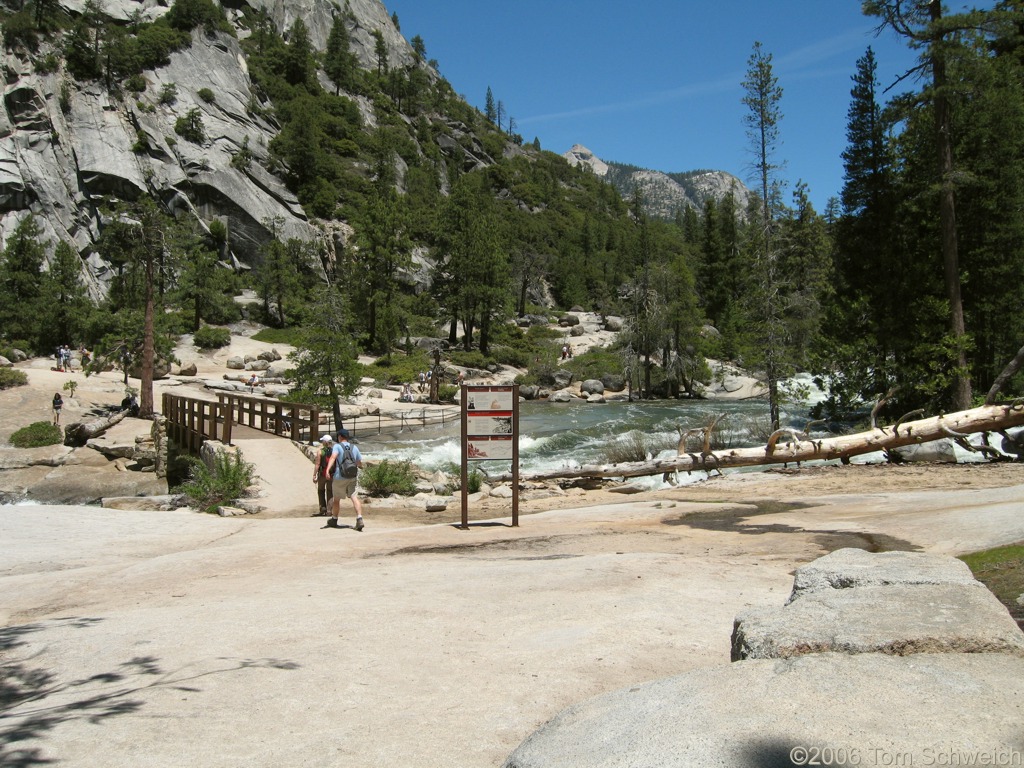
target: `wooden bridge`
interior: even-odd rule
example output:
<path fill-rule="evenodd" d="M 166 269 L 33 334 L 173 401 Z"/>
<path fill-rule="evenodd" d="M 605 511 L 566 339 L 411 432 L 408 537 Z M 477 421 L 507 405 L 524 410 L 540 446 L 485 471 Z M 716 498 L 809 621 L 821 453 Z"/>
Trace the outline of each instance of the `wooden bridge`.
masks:
<path fill-rule="evenodd" d="M 162 412 L 166 418 L 168 435 L 180 448 L 197 454 L 203 442 L 212 439 L 231 445 L 234 426 L 240 426 L 301 442 L 312 442 L 318 439 L 322 426 L 319 406 L 220 392 L 216 401 L 163 393 Z"/>
<path fill-rule="evenodd" d="M 316 405 L 286 402 L 268 398 L 229 393 L 218 393 L 216 401 L 163 393 L 162 412 L 167 419 L 168 435 L 181 449 L 197 454 L 204 440 L 213 439 L 231 445 L 233 434 L 239 426 L 300 442 L 314 443 L 322 433 L 332 432 L 329 415 Z M 385 434 L 398 434 L 434 426 L 443 427 L 460 422 L 460 408 L 453 406 L 449 408 L 426 407 L 394 414 L 375 414 L 348 417 L 343 424 L 354 437 Z"/>

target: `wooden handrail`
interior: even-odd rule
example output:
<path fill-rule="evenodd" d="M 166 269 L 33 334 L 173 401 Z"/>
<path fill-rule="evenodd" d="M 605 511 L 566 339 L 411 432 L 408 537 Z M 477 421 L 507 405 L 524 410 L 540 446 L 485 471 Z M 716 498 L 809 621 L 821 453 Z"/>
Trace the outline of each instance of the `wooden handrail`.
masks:
<path fill-rule="evenodd" d="M 231 445 L 232 426 L 235 422 L 254 429 L 299 441 L 306 440 L 311 443 L 318 439 L 320 430 L 320 412 L 318 406 L 257 398 L 242 395 L 219 393 L 216 401 L 163 393 L 163 412 L 167 420 L 168 435 L 178 444 L 190 452 L 197 453 L 205 439 L 216 439 Z"/>

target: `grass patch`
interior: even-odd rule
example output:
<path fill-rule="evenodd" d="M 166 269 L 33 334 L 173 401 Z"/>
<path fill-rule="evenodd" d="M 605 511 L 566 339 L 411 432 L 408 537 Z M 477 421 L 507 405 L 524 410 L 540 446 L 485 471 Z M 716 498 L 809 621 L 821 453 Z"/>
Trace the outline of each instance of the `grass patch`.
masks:
<path fill-rule="evenodd" d="M 960 557 L 970 568 L 975 577 L 987 586 L 1008 609 L 1015 621 L 1024 629 L 1024 606 L 1017 603 L 1018 597 L 1024 593 L 1024 542 L 969 554 Z"/>
<path fill-rule="evenodd" d="M 277 344 L 287 344 L 293 346 L 298 346 L 301 339 L 301 329 L 297 327 L 288 327 L 284 328 L 263 328 L 251 337 L 254 340 L 266 343 Z"/>
<path fill-rule="evenodd" d="M 29 448 L 60 444 L 64 438 L 63 428 L 50 422 L 41 421 L 33 423 L 14 432 L 10 438 L 10 443 L 14 446 L 20 448 Z"/>
<path fill-rule="evenodd" d="M 617 437 L 606 445 L 602 453 L 603 462 L 613 464 L 644 461 L 650 456 L 656 456 L 667 447 L 676 448 L 675 445 L 666 446 L 662 440 L 636 430 L 633 430 Z"/>

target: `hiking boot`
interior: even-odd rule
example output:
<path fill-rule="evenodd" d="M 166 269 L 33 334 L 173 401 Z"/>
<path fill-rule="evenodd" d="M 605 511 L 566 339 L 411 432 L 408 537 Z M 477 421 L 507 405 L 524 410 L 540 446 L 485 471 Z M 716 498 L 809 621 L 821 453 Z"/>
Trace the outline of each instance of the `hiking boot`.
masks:
<path fill-rule="evenodd" d="M 327 522 L 327 527 L 331 527 L 338 528 L 338 517 L 330 517 Z"/>
<path fill-rule="evenodd" d="M 356 518 L 355 529 L 358 532 L 364 530 L 364 524 L 362 516 Z"/>

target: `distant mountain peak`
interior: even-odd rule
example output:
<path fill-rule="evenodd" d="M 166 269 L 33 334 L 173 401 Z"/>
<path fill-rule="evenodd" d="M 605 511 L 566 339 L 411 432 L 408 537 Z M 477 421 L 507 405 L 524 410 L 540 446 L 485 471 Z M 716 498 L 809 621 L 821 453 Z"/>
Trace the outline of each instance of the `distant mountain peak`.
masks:
<path fill-rule="evenodd" d="M 648 213 L 659 218 L 671 219 L 681 210 L 687 207 L 701 209 L 708 198 L 720 200 L 732 191 L 736 199 L 736 208 L 741 211 L 745 209 L 750 193 L 747 187 L 736 177 L 724 171 L 702 169 L 690 171 L 669 173 L 603 160 L 582 144 L 576 144 L 562 156 L 572 165 L 589 167 L 597 176 L 605 178 L 628 200 L 632 195 L 635 186 L 643 193 Z"/>
<path fill-rule="evenodd" d="M 597 175 L 603 177 L 607 175 L 609 169 L 608 165 L 594 154 L 591 150 L 580 144 L 575 144 L 570 150 L 563 155 L 571 165 L 578 166 L 587 166 Z"/>

